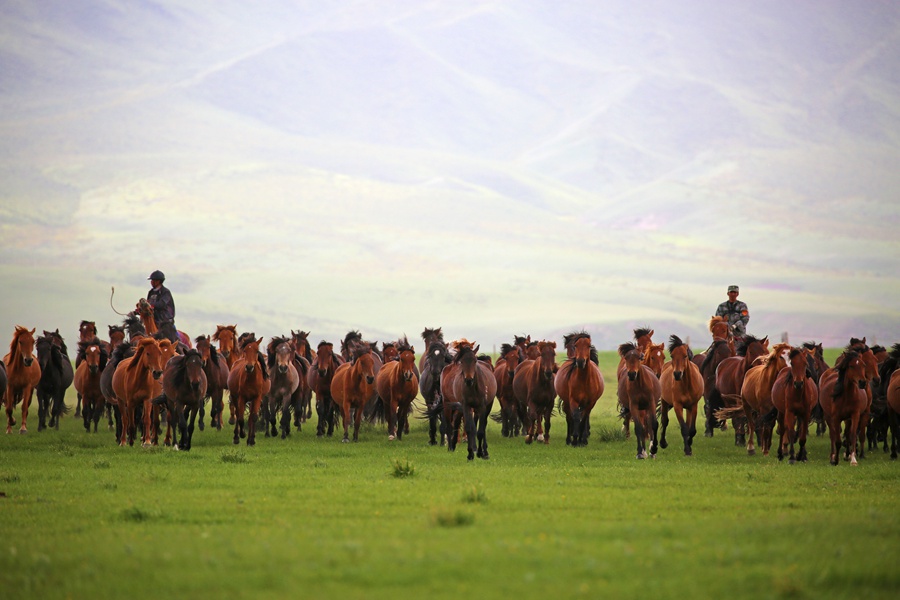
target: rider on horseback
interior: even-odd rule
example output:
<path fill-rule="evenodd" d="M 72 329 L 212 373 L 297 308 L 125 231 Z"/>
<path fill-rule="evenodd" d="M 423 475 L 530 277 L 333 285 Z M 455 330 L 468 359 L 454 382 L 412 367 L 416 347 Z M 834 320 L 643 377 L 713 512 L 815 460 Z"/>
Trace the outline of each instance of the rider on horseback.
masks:
<path fill-rule="evenodd" d="M 746 333 L 746 327 L 749 320 L 749 313 L 747 305 L 743 302 L 737 300 L 740 288 L 736 285 L 730 285 L 727 290 L 728 300 L 722 303 L 717 307 L 716 316 L 722 316 L 727 318 L 732 331 L 735 342 L 742 341 Z"/>
<path fill-rule="evenodd" d="M 153 315 L 158 329 L 171 341 L 175 344 L 179 339 L 178 334 L 174 324 L 175 308 L 173 297 L 169 289 L 164 286 L 165 276 L 160 270 L 155 270 L 148 278 L 151 282 L 151 289 L 147 295 L 147 301 L 154 309 Z"/>

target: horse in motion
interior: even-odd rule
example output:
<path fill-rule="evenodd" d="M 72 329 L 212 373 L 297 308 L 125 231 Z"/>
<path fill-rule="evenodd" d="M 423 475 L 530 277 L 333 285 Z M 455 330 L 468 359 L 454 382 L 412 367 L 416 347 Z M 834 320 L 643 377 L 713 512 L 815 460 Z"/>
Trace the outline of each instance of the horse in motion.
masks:
<path fill-rule="evenodd" d="M 658 401 L 662 394 L 660 382 L 650 367 L 643 364 L 640 352 L 635 344 L 625 343 L 618 347 L 618 353 L 625 363 L 625 368 L 619 376 L 617 393 L 620 406 L 626 407 L 634 422 L 638 459 L 655 458 L 657 451 L 657 440 L 658 422 L 656 417 Z M 650 443 L 650 451 L 648 456 L 646 445 L 648 439 Z"/>
<path fill-rule="evenodd" d="M 440 444 L 443 445 L 445 438 L 448 434 L 446 424 L 443 419 L 443 407 L 444 397 L 441 385 L 441 379 L 442 371 L 454 360 L 444 341 L 434 340 L 428 347 L 427 353 L 420 358 L 420 369 L 419 390 L 425 402 L 425 414 L 429 421 L 429 445 L 438 445 L 438 433 L 440 433 Z"/>
<path fill-rule="evenodd" d="M 479 346 L 464 339 L 454 342 L 456 353 L 452 363 L 443 370 L 441 377 L 441 388 L 445 396 L 443 405 L 444 417 L 448 432 L 448 451 L 454 451 L 458 442 L 460 425 L 463 420 L 468 444 L 467 460 L 474 460 L 475 456 L 487 460 L 489 456 L 486 434 L 486 426 L 497 390 L 497 385 L 491 368 L 477 357 Z"/>
<path fill-rule="evenodd" d="M 500 405 L 500 413 L 499 418 L 501 425 L 501 436 L 506 437 L 515 437 L 519 435 L 524 415 L 520 413 L 519 404 L 516 400 L 512 384 L 515 371 L 524 354 L 520 348 L 514 344 L 504 343 L 501 347 L 500 356 L 494 368 L 494 374 L 497 384 L 497 392 L 496 397 Z"/>
<path fill-rule="evenodd" d="M 341 412 L 344 434 L 342 442 L 346 443 L 350 441 L 349 434 L 349 427 L 352 417 L 354 425 L 353 441 L 357 443 L 359 430 L 365 406 L 375 398 L 376 357 L 368 344 L 355 344 L 348 348 L 349 361 L 339 366 L 335 372 L 331 384 L 331 395 L 336 406 Z"/>
<path fill-rule="evenodd" d="M 384 400 L 387 416 L 389 440 L 400 439 L 408 425 L 408 417 L 411 406 L 419 392 L 419 379 L 416 373 L 416 363 L 414 347 L 409 344 L 405 337 L 397 342 L 398 360 L 387 361 L 376 376 L 376 390 L 379 396 Z"/>
<path fill-rule="evenodd" d="M 748 334 L 737 346 L 737 354 L 720 362 L 715 371 L 715 384 L 707 398 L 714 416 L 721 409 L 741 406 L 741 391 L 745 374 L 753 365 L 755 360 L 768 354 L 768 337 L 760 339 Z M 733 423 L 735 434 L 735 445 L 742 446 L 746 445 L 743 419 L 734 418 Z M 732 414 L 740 414 L 739 410 Z"/>
<path fill-rule="evenodd" d="M 267 365 L 270 383 L 270 388 L 264 403 L 264 414 L 267 425 L 265 437 L 275 437 L 278 433 L 276 429 L 276 414 L 281 411 L 281 438 L 284 439 L 290 435 L 291 421 L 291 411 L 298 412 L 301 408 L 293 403 L 295 394 L 300 385 L 300 375 L 294 364 L 295 350 L 286 337 L 273 337 L 267 348 Z"/>
<path fill-rule="evenodd" d="M 534 343 L 539 358 L 523 360 L 516 369 L 513 381 L 513 391 L 520 409 L 525 415 L 523 423 L 526 444 L 530 444 L 535 440 L 542 442 L 546 445 L 550 443 L 550 427 L 556 393 L 554 382 L 557 366 L 555 360 L 556 342 L 544 341 Z"/>
<path fill-rule="evenodd" d="M 312 415 L 312 390 L 308 383 L 307 375 L 310 367 L 315 361 L 317 354 L 312 348 L 308 340 L 309 332 L 291 330 L 291 338 L 290 343 L 295 353 L 294 365 L 298 372 L 300 380 L 294 403 L 297 408 L 294 414 L 294 425 L 299 431 L 301 427 Z"/>
<path fill-rule="evenodd" d="M 772 387 L 772 403 L 777 411 L 777 422 L 779 438 L 778 457 L 779 461 L 783 460 L 789 446 L 789 463 L 794 464 L 796 460 L 807 462 L 806 446 L 812 409 L 816 405 L 818 390 L 808 363 L 810 352 L 803 348 L 791 347 L 788 353 L 788 365 L 780 371 Z M 795 457 L 794 444 L 799 440 L 799 450 Z"/>
<path fill-rule="evenodd" d="M 819 382 L 819 402 L 822 407 L 831 437 L 831 450 L 830 461 L 832 465 L 838 465 L 842 438 L 842 424 L 844 424 L 844 446 L 846 450 L 845 456 L 853 466 L 857 466 L 857 439 L 861 415 L 866 411 L 868 400 L 866 393 L 867 382 L 864 363 L 859 352 L 855 350 L 847 350 L 838 360 L 834 369 L 823 374 Z"/>
<path fill-rule="evenodd" d="M 779 374 L 787 366 L 783 355 L 791 349 L 790 344 L 780 343 L 774 346 L 768 355 L 746 372 L 741 390 L 741 408 L 748 424 L 747 445 L 748 455 L 755 455 L 754 434 L 755 432 L 765 457 L 769 455 L 777 413 L 772 401 L 772 392 L 773 386 Z"/>
<path fill-rule="evenodd" d="M 695 437 L 699 403 L 704 391 L 704 381 L 699 368 L 689 357 L 688 347 L 677 335 L 670 335 L 668 349 L 671 360 L 664 366 L 660 379 L 661 391 L 661 432 L 659 444 L 662 448 L 667 448 L 666 432 L 669 421 L 668 411 L 674 407 L 683 441 L 684 456 L 692 456 L 692 444 Z"/>
<path fill-rule="evenodd" d="M 210 426 L 220 431 L 222 427 L 222 417 L 224 410 L 224 392 L 227 387 L 229 369 L 226 361 L 212 344 L 210 336 L 203 335 L 195 338 L 194 344 L 201 357 L 203 369 L 207 379 L 206 394 L 199 410 L 199 420 L 198 425 L 200 430 L 204 431 L 204 406 L 206 397 L 210 399 Z"/>
<path fill-rule="evenodd" d="M 235 424 L 233 440 L 233 444 L 240 444 L 240 438 L 246 437 L 248 446 L 255 446 L 256 425 L 263 398 L 269 391 L 270 383 L 264 355 L 260 352 L 259 347 L 262 342 L 262 338 L 257 339 L 252 334 L 240 349 L 240 353 L 230 370 L 227 385 L 229 391 L 230 403 L 234 405 L 235 411 Z M 245 414 L 249 407 L 249 414 L 248 421 L 245 429 Z"/>
<path fill-rule="evenodd" d="M 898 444 L 900 444 L 900 369 L 895 369 L 891 374 L 889 378 L 886 378 L 887 383 L 887 387 L 885 391 L 891 437 L 891 459 L 896 461 L 898 454 Z"/>
<path fill-rule="evenodd" d="M 21 402 L 22 406 L 20 434 L 27 433 L 27 417 L 34 391 L 41 379 L 41 368 L 34 355 L 35 341 L 34 335 L 35 329 L 29 330 L 21 326 L 16 326 L 10 346 L 10 351 L 5 355 L 3 362 L 6 366 L 6 384 L 5 405 L 7 417 L 7 434 L 12 433 L 12 427 L 16 424 L 13 415 L 15 407 Z"/>
<path fill-rule="evenodd" d="M 317 355 L 306 376 L 308 386 L 316 398 L 316 408 L 318 419 L 316 434 L 318 438 L 326 435 L 330 438 L 333 434 L 335 415 L 335 407 L 331 392 L 331 385 L 335 372 L 344 361 L 340 355 L 336 355 L 333 350 L 333 344 L 322 340 L 317 347 Z"/>
<path fill-rule="evenodd" d="M 83 403 L 83 418 L 85 430 L 90 432 L 90 424 L 92 420 L 95 434 L 97 431 L 99 421 L 104 411 L 106 403 L 100 385 L 101 376 L 109 360 L 108 352 L 99 339 L 95 336 L 92 340 L 79 342 L 76 360 L 78 364 L 74 378 L 74 386 Z"/>
<path fill-rule="evenodd" d="M 79 336 L 78 343 L 86 342 L 90 342 L 98 336 L 96 322 L 92 321 L 82 320 L 79 326 Z M 77 418 L 82 416 L 82 397 L 81 393 L 76 391 L 76 403 L 74 416 Z M 79 353 L 76 351 L 76 356 L 75 369 L 77 369 L 80 363 Z M 110 349 L 109 344 L 101 341 L 101 344 L 104 344 L 108 356 Z"/>
<path fill-rule="evenodd" d="M 163 392 L 162 401 L 167 403 L 169 414 L 169 423 L 176 422 L 179 437 L 173 448 L 187 451 L 191 449 L 196 417 L 207 395 L 207 377 L 203 367 L 203 359 L 198 349 L 187 349 L 184 354 L 172 357 L 166 364 L 162 378 Z M 187 408 L 190 412 L 189 422 L 184 412 Z"/>
<path fill-rule="evenodd" d="M 61 416 L 69 411 L 64 402 L 66 391 L 73 382 L 74 376 L 72 364 L 67 355 L 66 347 L 57 329 L 55 332 L 45 331 L 43 336 L 37 338 L 36 343 L 37 357 L 41 372 L 41 377 L 35 390 L 38 401 L 38 431 L 45 429 L 48 425 L 47 419 L 49 415 L 49 426 L 58 429 Z"/>
<path fill-rule="evenodd" d="M 599 368 L 599 358 L 596 350 L 592 344 L 590 335 L 583 331 L 570 333 L 564 337 L 564 345 L 567 350 L 567 358 L 559 368 L 554 379 L 555 390 L 567 422 L 566 445 L 577 446 L 587 446 L 590 433 L 590 415 L 597 402 L 604 392 L 605 384 Z"/>
<path fill-rule="evenodd" d="M 158 395 L 156 387 L 162 372 L 161 350 L 157 341 L 149 337 L 144 337 L 138 342 L 134 355 L 118 363 L 112 378 L 112 388 L 118 404 L 122 422 L 121 434 L 119 446 L 133 445 L 136 437 L 136 412 L 139 407 L 143 407 L 143 422 L 142 445 L 146 447 L 151 445 L 153 436 L 156 432 L 155 426 L 152 422 L 152 400 Z"/>

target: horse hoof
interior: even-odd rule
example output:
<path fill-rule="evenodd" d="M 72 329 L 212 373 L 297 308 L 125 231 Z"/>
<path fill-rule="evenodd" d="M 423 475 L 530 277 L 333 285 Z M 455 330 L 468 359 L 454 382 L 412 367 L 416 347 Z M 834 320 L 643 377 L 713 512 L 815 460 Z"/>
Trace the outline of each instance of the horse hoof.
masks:
<path fill-rule="evenodd" d="M 751 456 L 755 455 L 755 449 L 751 449 L 753 448 L 747 450 L 749 456 Z"/>
<path fill-rule="evenodd" d="M 538 434 L 537 439 L 538 442 L 543 442 L 544 440 L 544 435 L 542 434 Z"/>
<path fill-rule="evenodd" d="M 204 422 L 202 421 L 200 421 L 198 426 L 200 431 L 204 431 L 205 427 Z"/>
<path fill-rule="evenodd" d="M 228 422 L 230 426 L 235 424 L 235 418 L 233 417 L 231 417 Z"/>
<path fill-rule="evenodd" d="M 666 440 L 661 440 L 659 444 L 661 448 L 666 449 L 668 446 L 668 444 Z"/>
<path fill-rule="evenodd" d="M 27 434 L 27 429 L 23 427 L 23 428 L 20 429 L 19 433 L 22 434 Z"/>
<path fill-rule="evenodd" d="M 395 440 L 395 436 L 392 434 L 388 436 L 388 440 L 390 441 L 394 441 Z"/>
<path fill-rule="evenodd" d="M 233 439 L 233 443 L 234 445 L 238 445 L 240 442 L 238 437 L 236 437 Z"/>
<path fill-rule="evenodd" d="M 489 459 L 489 455 L 487 452 L 483 452 L 481 456 L 481 457 L 483 460 L 487 460 Z"/>
<path fill-rule="evenodd" d="M 527 435 L 525 438 L 526 445 L 527 444 L 531 444 L 533 440 L 531 435 Z"/>
<path fill-rule="evenodd" d="M 350 441 L 348 437 L 343 437 L 341 441 L 343 443 L 349 443 L 349 441 Z"/>
<path fill-rule="evenodd" d="M 643 453 L 638 453 L 636 456 L 637 459 L 639 460 L 643 460 L 645 457 Z"/>
<path fill-rule="evenodd" d="M 705 437 L 711 438 L 714 437 L 713 432 L 709 431 L 708 431 L 704 433 Z"/>

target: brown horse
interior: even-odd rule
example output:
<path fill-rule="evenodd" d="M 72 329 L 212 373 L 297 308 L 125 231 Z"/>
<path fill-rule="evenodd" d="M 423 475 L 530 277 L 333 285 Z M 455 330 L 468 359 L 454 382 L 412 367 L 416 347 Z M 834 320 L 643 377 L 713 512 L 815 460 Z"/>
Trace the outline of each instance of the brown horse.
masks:
<path fill-rule="evenodd" d="M 229 372 L 235 361 L 239 358 L 237 348 L 237 336 L 236 325 L 217 325 L 216 330 L 212 336 L 211 340 L 218 343 L 218 353 L 225 358 Z"/>
<path fill-rule="evenodd" d="M 164 395 L 162 400 L 167 403 L 169 412 L 168 424 L 175 423 L 178 429 L 178 441 L 173 440 L 173 448 L 187 451 L 191 449 L 193 432 L 197 414 L 207 395 L 207 379 L 203 366 L 203 360 L 198 349 L 188 349 L 184 354 L 173 357 L 166 363 L 162 379 Z M 190 409 L 190 420 L 186 419 L 185 408 Z"/>
<path fill-rule="evenodd" d="M 387 361 L 387 354 L 385 354 L 386 362 L 376 376 L 376 391 L 386 404 L 389 440 L 400 439 L 408 425 L 408 417 L 410 408 L 418 393 L 418 386 L 419 380 L 416 374 L 416 362 L 414 348 L 405 338 L 397 342 L 398 360 Z"/>
<path fill-rule="evenodd" d="M 664 367 L 660 378 L 661 392 L 661 421 L 662 429 L 659 445 L 663 448 L 667 448 L 666 433 L 669 420 L 668 414 L 670 409 L 674 407 L 683 440 L 685 456 L 692 456 L 692 441 L 696 433 L 696 423 L 700 398 L 703 394 L 704 382 L 698 366 L 689 359 L 688 347 L 676 334 L 669 337 L 668 351 L 671 359 Z"/>
<path fill-rule="evenodd" d="M 302 424 L 307 422 L 312 413 L 312 391 L 307 381 L 309 368 L 315 361 L 317 354 L 312 348 L 308 340 L 309 332 L 291 330 L 291 345 L 295 352 L 294 363 L 300 377 L 300 383 L 295 393 L 296 397 L 293 403 L 297 408 L 294 415 L 294 425 L 299 431 Z"/>
<path fill-rule="evenodd" d="M 293 405 L 294 395 L 300 385 L 301 376 L 294 364 L 295 350 L 286 337 L 273 337 L 267 348 L 267 365 L 270 383 L 270 387 L 263 406 L 263 414 L 267 425 L 265 436 L 277 437 L 278 432 L 276 428 L 276 414 L 281 411 L 281 438 L 284 439 L 290 435 L 291 417 L 292 410 L 296 413 L 300 407 Z"/>
<path fill-rule="evenodd" d="M 762 448 L 764 456 L 768 456 L 771 446 L 773 430 L 777 413 L 772 401 L 772 389 L 777 377 L 786 364 L 784 354 L 790 351 L 790 344 L 780 343 L 774 346 L 769 355 L 748 370 L 745 374 L 741 390 L 741 409 L 748 423 L 747 444 L 748 455 L 755 455 L 754 432 L 757 436 L 759 444 Z"/>
<path fill-rule="evenodd" d="M 519 364 L 521 351 L 516 345 L 505 343 L 501 345 L 500 357 L 494 368 L 494 374 L 497 385 L 497 392 L 496 397 L 500 405 L 501 436 L 506 437 L 513 437 L 519 435 L 522 422 L 522 416 L 519 411 L 519 405 L 515 398 L 512 385 L 515 370 Z"/>
<path fill-rule="evenodd" d="M 331 385 L 334 374 L 340 365 L 344 364 L 343 358 L 339 355 L 334 354 L 332 343 L 321 341 L 317 348 L 317 356 L 307 374 L 307 385 L 316 398 L 316 408 L 318 419 L 316 434 L 318 438 L 326 435 L 330 438 L 333 434 L 335 411 L 335 407 L 331 392 Z"/>
<path fill-rule="evenodd" d="M 705 354 L 704 358 L 700 365 L 700 373 L 703 378 L 704 392 L 705 433 L 705 437 L 713 437 L 714 429 L 720 425 L 714 415 L 715 411 L 725 407 L 718 391 L 715 386 L 717 366 L 724 360 L 733 356 L 727 341 L 723 339 L 715 339 Z"/>
<path fill-rule="evenodd" d="M 832 465 L 838 465 L 841 445 L 841 423 L 845 424 L 845 457 L 849 458 L 851 465 L 857 466 L 857 440 L 860 418 L 866 410 L 868 403 L 866 392 L 867 383 L 864 363 L 859 352 L 855 350 L 848 350 L 837 360 L 835 369 L 822 374 L 819 383 L 819 400 L 831 435 L 831 451 L 830 460 Z"/>
<path fill-rule="evenodd" d="M 142 446 L 151 446 L 152 436 L 156 434 L 156 429 L 152 421 L 152 401 L 158 394 L 159 379 L 162 374 L 162 356 L 158 342 L 154 338 L 144 337 L 139 341 L 134 355 L 119 362 L 112 379 L 112 388 L 118 403 L 122 421 L 122 428 L 119 446 L 133 445 L 136 435 L 136 411 L 139 406 L 143 406 L 143 423 Z"/>
<path fill-rule="evenodd" d="M 425 344 L 425 352 L 420 357 L 418 363 L 419 373 L 423 372 L 424 368 L 424 364 L 433 342 L 437 341 L 443 344 L 445 344 L 441 326 L 433 329 L 429 328 L 425 328 L 422 333 L 421 336 Z"/>
<path fill-rule="evenodd" d="M 5 405 L 7 416 L 7 434 L 12 433 L 12 427 L 15 423 L 13 412 L 17 404 L 22 403 L 22 423 L 20 429 L 20 434 L 27 433 L 27 418 L 34 391 L 41 379 L 41 369 L 34 356 L 35 342 L 34 334 L 36 329 L 29 330 L 21 326 L 16 326 L 11 344 L 9 353 L 5 355 L 3 361 L 6 365 L 7 385 L 5 397 Z"/>
<path fill-rule="evenodd" d="M 235 426 L 233 440 L 233 444 L 240 444 L 240 438 L 246 437 L 248 446 L 255 445 L 256 426 L 263 397 L 269 392 L 270 383 L 265 358 L 259 350 L 263 338 L 257 339 L 254 336 L 247 338 L 238 356 L 230 370 L 227 385 L 229 391 L 230 403 L 234 405 L 235 415 Z M 245 413 L 249 407 L 249 417 L 245 429 Z"/>
<path fill-rule="evenodd" d="M 136 305 L 135 314 L 139 317 L 147 335 L 153 336 L 155 334 L 159 333 L 159 329 L 155 322 L 154 313 L 154 308 L 145 298 L 141 298 Z M 189 336 L 184 331 L 176 330 L 175 335 L 180 343 L 184 344 L 187 348 L 191 348 L 192 344 Z M 167 339 L 170 336 L 166 334 Z M 171 324 L 168 326 L 171 328 Z"/>
<path fill-rule="evenodd" d="M 489 458 L 488 445 L 486 438 L 486 426 L 497 390 L 497 385 L 491 368 L 477 357 L 479 346 L 464 339 L 453 342 L 456 352 L 452 363 L 445 368 L 441 375 L 441 389 L 444 395 L 443 407 L 448 439 L 448 451 L 454 451 L 458 442 L 460 421 L 463 421 L 468 445 L 467 460 L 474 460 L 475 456 L 485 460 Z"/>
<path fill-rule="evenodd" d="M 78 394 L 83 400 L 83 420 L 86 431 L 90 433 L 90 424 L 93 420 L 95 434 L 97 432 L 98 424 L 105 408 L 105 400 L 100 387 L 100 377 L 110 357 L 98 337 L 94 337 L 92 340 L 79 342 L 76 360 L 78 364 L 75 373 L 74 386 Z"/>
<path fill-rule="evenodd" d="M 348 351 L 350 359 L 338 367 L 334 374 L 330 389 L 332 398 L 342 417 L 344 432 L 342 442 L 346 443 L 350 441 L 349 434 L 349 427 L 352 417 L 354 421 L 353 441 L 357 443 L 359 430 L 365 406 L 375 397 L 376 358 L 368 344 L 355 344 Z"/>
<path fill-rule="evenodd" d="M 210 411 L 210 425 L 218 430 L 222 429 L 222 416 L 224 409 L 223 395 L 227 385 L 229 369 L 226 361 L 212 344 L 210 335 L 195 337 L 195 347 L 200 354 L 204 371 L 207 379 L 206 395 L 199 411 L 199 430 L 204 431 L 204 408 L 205 398 L 209 398 L 211 402 Z"/>
<path fill-rule="evenodd" d="M 837 358 L 835 367 L 824 371 L 821 377 L 828 374 L 831 378 L 836 371 L 837 365 L 846 353 L 852 350 L 858 352 L 865 369 L 866 389 L 867 403 L 860 417 L 860 426 L 859 439 L 866 440 L 866 432 L 871 414 L 874 394 L 872 390 L 880 385 L 879 367 L 876 356 L 872 350 L 866 343 L 866 338 L 859 339 L 851 337 L 850 341 L 843 354 Z M 865 444 L 858 448 L 859 458 L 865 458 Z M 823 419 L 826 423 L 828 419 Z"/>
<path fill-rule="evenodd" d="M 791 348 L 788 355 L 788 366 L 779 373 L 772 388 L 772 402 L 778 413 L 777 418 L 779 438 L 778 459 L 782 461 L 789 445 L 789 464 L 795 464 L 795 454 L 794 447 L 795 441 L 799 441 L 799 451 L 796 456 L 796 460 L 807 462 L 806 444 L 812 410 L 817 402 L 817 386 L 810 374 L 808 363 L 809 351 L 803 348 Z"/>
<path fill-rule="evenodd" d="M 74 381 L 74 372 L 71 361 L 68 356 L 66 346 L 58 330 L 52 332 L 44 330 L 44 335 L 36 339 L 35 346 L 37 357 L 41 372 L 41 378 L 34 391 L 38 401 L 38 431 L 42 431 L 47 427 L 54 427 L 58 430 L 61 416 L 69 411 L 65 403 L 65 395 L 68 388 Z"/>
<path fill-rule="evenodd" d="M 567 359 L 559 368 L 554 381 L 555 390 L 566 418 L 567 424 L 566 444 L 577 447 L 587 445 L 590 432 L 590 415 L 597 402 L 604 392 L 605 384 L 599 368 L 599 360 L 597 352 L 592 344 L 590 335 L 583 331 L 564 336 L 564 344 L 567 350 Z"/>
<path fill-rule="evenodd" d="M 896 460 L 898 455 L 898 444 L 900 444 L 900 369 L 894 371 L 891 375 L 887 385 L 886 396 L 889 422 L 891 433 L 891 459 Z"/>
<path fill-rule="evenodd" d="M 549 433 L 556 394 L 554 380 L 557 367 L 555 360 L 556 342 L 543 341 L 535 342 L 530 347 L 537 348 L 538 358 L 534 359 L 527 358 L 516 368 L 513 380 L 513 391 L 521 411 L 525 416 L 523 423 L 526 444 L 531 444 L 535 439 L 546 444 L 550 443 Z"/>
<path fill-rule="evenodd" d="M 97 337 L 97 329 L 95 321 L 82 320 L 79 326 L 79 336 L 78 343 L 86 342 L 90 342 Z M 77 418 L 82 416 L 82 394 L 76 391 L 76 404 L 74 416 Z M 80 363 L 79 353 L 76 353 L 76 357 L 75 368 L 77 369 Z M 106 344 L 107 357 L 110 351 L 109 345 Z"/>
<path fill-rule="evenodd" d="M 760 339 L 748 334 L 738 345 L 737 355 L 721 361 L 716 369 L 714 389 L 706 399 L 716 411 L 721 408 L 733 408 L 741 405 L 741 390 L 745 374 L 753 365 L 756 359 L 765 356 L 768 352 L 768 337 Z M 735 431 L 735 445 L 744 446 L 746 442 L 743 419 L 735 418 L 732 423 Z"/>
<path fill-rule="evenodd" d="M 637 459 L 644 459 L 648 457 L 646 442 L 650 441 L 650 457 L 654 459 L 657 451 L 657 438 L 658 422 L 656 417 L 658 401 L 662 394 L 660 382 L 650 367 L 643 364 L 639 349 L 634 344 L 626 343 L 619 346 L 618 353 L 625 362 L 625 367 L 618 379 L 617 393 L 620 406 L 625 407 L 634 421 L 637 444 Z"/>

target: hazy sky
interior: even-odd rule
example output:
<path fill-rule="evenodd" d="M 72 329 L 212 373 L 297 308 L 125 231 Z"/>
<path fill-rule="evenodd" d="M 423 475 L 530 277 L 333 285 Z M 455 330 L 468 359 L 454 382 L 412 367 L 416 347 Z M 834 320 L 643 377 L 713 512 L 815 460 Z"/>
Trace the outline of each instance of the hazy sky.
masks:
<path fill-rule="evenodd" d="M 639 324 L 705 342 L 704 325 L 733 282 L 751 307 L 750 333 L 843 345 L 852 334 L 891 344 L 900 338 L 898 212 L 900 180 L 900 5 L 889 2 L 399 2 L 68 2 L 1 1 L 0 10 L 0 343 L 5 346 L 15 324 L 60 331 L 74 341 L 80 319 L 95 320 L 101 327 L 122 321 L 109 306 L 110 286 L 116 286 L 115 307 L 124 312 L 149 289 L 146 277 L 161 268 L 177 302 L 177 325 L 193 337 L 226 323 L 267 336 L 304 328 L 314 338 L 335 341 L 351 328 L 380 341 L 442 325 L 449 337 L 472 337 L 488 348 L 521 333 L 560 340 L 562 332 L 587 327 L 607 349 L 626 340 Z"/>

